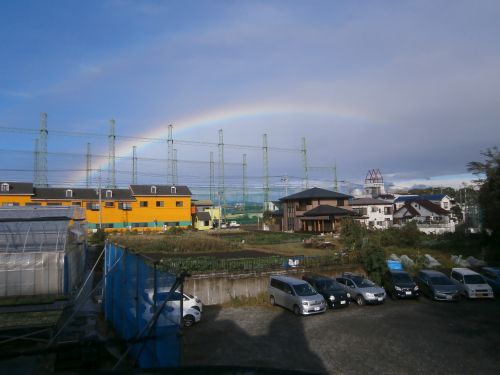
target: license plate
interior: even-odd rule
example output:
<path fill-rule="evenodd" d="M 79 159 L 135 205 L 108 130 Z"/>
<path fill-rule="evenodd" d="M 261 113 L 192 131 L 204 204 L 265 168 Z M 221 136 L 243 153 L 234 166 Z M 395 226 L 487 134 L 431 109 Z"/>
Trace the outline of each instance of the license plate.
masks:
<path fill-rule="evenodd" d="M 447 295 L 446 297 L 449 301 L 450 299 L 451 301 L 452 297 L 451 295 Z"/>
<path fill-rule="evenodd" d="M 346 301 L 342 301 L 339 303 L 344 304 L 346 303 Z"/>
<path fill-rule="evenodd" d="M 315 311 L 319 311 L 320 309 L 320 307 L 315 307 L 314 309 Z"/>
<path fill-rule="evenodd" d="M 383 301 L 383 299 L 384 298 L 380 297 L 379 296 L 378 301 Z"/>
<path fill-rule="evenodd" d="M 405 294 L 407 295 L 411 295 L 411 291 L 406 291 Z"/>

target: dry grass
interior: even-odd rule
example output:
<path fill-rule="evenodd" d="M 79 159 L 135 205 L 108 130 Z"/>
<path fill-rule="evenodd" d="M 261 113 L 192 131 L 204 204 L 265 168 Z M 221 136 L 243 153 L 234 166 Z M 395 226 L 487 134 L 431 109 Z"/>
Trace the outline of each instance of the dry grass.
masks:
<path fill-rule="evenodd" d="M 262 292 L 257 295 L 249 297 L 232 297 L 231 300 L 221 305 L 224 307 L 239 307 L 254 306 L 258 306 L 271 307 L 269 300 L 269 296 L 266 292 Z"/>

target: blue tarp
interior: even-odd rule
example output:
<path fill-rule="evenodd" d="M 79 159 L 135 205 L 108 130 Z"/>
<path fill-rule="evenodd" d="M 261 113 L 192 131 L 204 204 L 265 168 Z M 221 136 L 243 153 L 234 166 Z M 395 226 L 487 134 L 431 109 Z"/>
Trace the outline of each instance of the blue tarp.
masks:
<path fill-rule="evenodd" d="M 403 270 L 403 269 L 402 265 L 400 261 L 391 260 L 387 260 L 387 265 L 390 270 Z"/>

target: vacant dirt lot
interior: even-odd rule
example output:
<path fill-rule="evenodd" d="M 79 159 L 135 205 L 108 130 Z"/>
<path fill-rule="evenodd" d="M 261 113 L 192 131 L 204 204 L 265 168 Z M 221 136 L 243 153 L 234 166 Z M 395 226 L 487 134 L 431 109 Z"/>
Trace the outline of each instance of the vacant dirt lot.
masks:
<path fill-rule="evenodd" d="M 258 307 L 236 308 L 205 307 L 202 322 L 184 332 L 184 366 L 211 365 L 255 366 L 307 371 L 315 373 L 374 373 L 397 374 L 433 373 L 474 374 L 498 373 L 500 366 L 500 301 L 463 301 L 459 303 L 439 303 L 421 297 L 420 301 L 387 301 L 384 305 L 359 307 L 354 305 L 342 310 L 330 311 L 318 316 L 298 317 L 279 307 Z"/>

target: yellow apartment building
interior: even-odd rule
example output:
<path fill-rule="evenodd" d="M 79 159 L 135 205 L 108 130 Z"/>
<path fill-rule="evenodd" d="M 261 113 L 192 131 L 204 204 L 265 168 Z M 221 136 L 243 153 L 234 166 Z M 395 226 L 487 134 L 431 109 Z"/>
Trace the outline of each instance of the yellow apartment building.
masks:
<path fill-rule="evenodd" d="M 191 192 L 187 186 L 156 185 L 132 185 L 127 189 L 58 188 L 35 188 L 32 183 L 16 182 L 0 182 L 0 206 L 76 206 L 84 208 L 89 229 L 95 229 L 101 227 L 108 230 L 116 229 L 149 228 L 153 230 L 161 230 L 170 227 L 186 227 L 191 225 Z"/>

